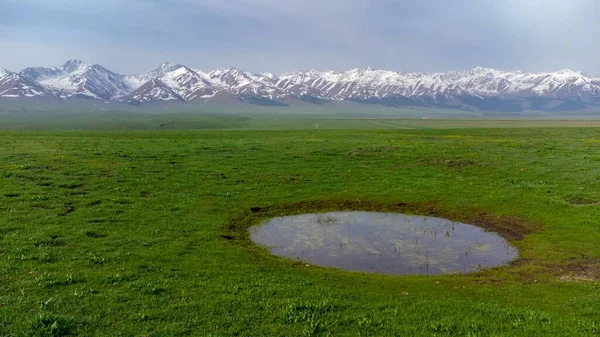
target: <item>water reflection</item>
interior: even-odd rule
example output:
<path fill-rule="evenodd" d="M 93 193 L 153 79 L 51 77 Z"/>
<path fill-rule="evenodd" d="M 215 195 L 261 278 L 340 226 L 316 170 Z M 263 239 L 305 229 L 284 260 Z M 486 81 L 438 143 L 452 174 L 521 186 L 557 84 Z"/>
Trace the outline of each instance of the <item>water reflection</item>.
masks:
<path fill-rule="evenodd" d="M 491 233 L 474 226 L 438 218 L 387 213 L 355 212 L 334 212 L 332 213 L 312 214 L 275 218 L 261 225 L 251 229 L 250 237 L 255 243 L 268 247 L 273 254 L 322 266 L 339 268 L 349 270 L 399 275 L 414 274 L 437 274 L 466 273 L 506 264 L 518 257 L 518 251 L 497 234 Z"/>

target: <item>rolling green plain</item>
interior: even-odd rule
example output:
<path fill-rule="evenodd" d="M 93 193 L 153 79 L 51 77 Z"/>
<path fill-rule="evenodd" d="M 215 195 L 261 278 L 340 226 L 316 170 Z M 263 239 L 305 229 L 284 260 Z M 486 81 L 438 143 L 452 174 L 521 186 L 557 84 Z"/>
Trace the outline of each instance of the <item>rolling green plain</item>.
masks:
<path fill-rule="evenodd" d="M 600 121 L 514 120 L 496 121 L 293 117 L 275 119 L 228 116 L 181 117 L 171 115 L 148 117 L 134 121 L 111 119 L 80 122 L 45 123 L 25 118 L 0 125 L 0 185 L 0 336 L 600 336 L 600 128 Z M 467 275 L 425 276 L 390 276 L 340 271 L 278 258 L 248 241 L 248 228 L 274 216 L 336 210 L 369 210 L 431 215 L 478 225 L 501 234 L 520 250 L 520 258 L 510 265 Z M 46 128 L 54 131 L 21 131 Z"/>

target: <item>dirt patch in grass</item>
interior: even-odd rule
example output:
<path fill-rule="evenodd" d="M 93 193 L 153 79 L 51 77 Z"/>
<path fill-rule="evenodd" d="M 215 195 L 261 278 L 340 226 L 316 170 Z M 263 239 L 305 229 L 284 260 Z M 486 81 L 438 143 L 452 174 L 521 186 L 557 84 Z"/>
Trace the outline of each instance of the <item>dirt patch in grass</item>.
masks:
<path fill-rule="evenodd" d="M 578 206 L 593 205 L 599 205 L 600 203 L 600 201 L 595 200 L 595 201 L 579 198 L 572 198 L 567 201 L 567 202 L 572 205 Z"/>
<path fill-rule="evenodd" d="M 370 147 L 366 148 L 362 147 L 357 148 L 348 153 L 347 156 L 350 157 L 369 156 L 374 154 L 391 153 L 398 151 L 398 148 L 393 147 L 389 146 L 380 146 L 378 147 Z"/>
<path fill-rule="evenodd" d="M 402 202 L 384 203 L 361 200 L 319 200 L 266 207 L 254 206 L 233 219 L 221 234 L 237 241 L 241 240 L 248 241 L 248 228 L 269 218 L 310 213 L 316 213 L 336 211 L 362 211 L 398 213 L 436 217 L 474 225 L 495 233 L 510 241 L 518 241 L 523 239 L 526 235 L 542 229 L 542 224 L 531 223 L 516 217 L 498 216 L 477 210 L 451 210 L 443 209 L 436 202 L 424 203 L 412 203 Z"/>
<path fill-rule="evenodd" d="M 549 265 L 547 267 L 556 272 L 556 276 L 560 281 L 567 282 L 596 282 L 600 281 L 600 258 L 594 258 L 586 256 L 582 256 L 581 258 L 563 265 Z"/>
<path fill-rule="evenodd" d="M 566 275 L 560 276 L 559 280 L 562 282 L 578 283 L 587 282 L 596 282 L 600 279 L 597 275 L 595 276 L 589 276 L 586 274 L 568 274 L 570 275 Z"/>
<path fill-rule="evenodd" d="M 257 214 L 261 214 L 263 213 L 263 209 L 260 207 L 251 207 L 250 210 L 253 213 Z"/>
<path fill-rule="evenodd" d="M 541 225 L 529 223 L 517 217 L 505 216 L 499 217 L 485 213 L 482 213 L 472 216 L 467 219 L 467 223 L 474 225 L 499 234 L 510 241 L 517 241 L 523 239 L 525 235 L 529 234 L 541 229 Z"/>
<path fill-rule="evenodd" d="M 468 160 L 447 159 L 443 159 L 439 158 L 440 159 L 431 159 L 423 160 L 419 163 L 424 166 L 437 166 L 455 168 L 462 168 L 475 166 L 479 165 L 476 162 Z"/>

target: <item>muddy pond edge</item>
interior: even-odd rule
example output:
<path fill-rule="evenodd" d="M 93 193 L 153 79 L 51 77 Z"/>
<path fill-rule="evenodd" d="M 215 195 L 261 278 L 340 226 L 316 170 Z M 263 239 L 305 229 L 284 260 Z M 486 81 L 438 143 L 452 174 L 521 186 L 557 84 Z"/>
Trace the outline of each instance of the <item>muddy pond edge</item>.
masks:
<path fill-rule="evenodd" d="M 440 207 L 438 203 L 432 202 L 404 202 L 398 201 L 385 203 L 370 200 L 326 199 L 267 206 L 257 206 L 244 210 L 233 217 L 221 231 L 220 237 L 230 243 L 242 246 L 245 250 L 261 259 L 268 259 L 276 263 L 286 261 L 295 265 L 304 265 L 300 262 L 279 257 L 270 254 L 267 249 L 256 244 L 250 239 L 250 228 L 260 224 L 271 218 L 304 214 L 309 213 L 318 213 L 340 211 L 355 211 L 397 213 L 410 215 L 436 217 L 476 226 L 486 231 L 494 233 L 503 238 L 512 245 L 524 239 L 527 235 L 541 231 L 544 226 L 539 223 L 529 222 L 514 216 L 497 216 L 481 210 L 467 209 L 458 209 L 450 210 Z M 519 253 L 519 257 L 506 266 L 521 265 L 532 261 L 525 260 Z M 484 270 L 475 274 L 485 273 Z"/>

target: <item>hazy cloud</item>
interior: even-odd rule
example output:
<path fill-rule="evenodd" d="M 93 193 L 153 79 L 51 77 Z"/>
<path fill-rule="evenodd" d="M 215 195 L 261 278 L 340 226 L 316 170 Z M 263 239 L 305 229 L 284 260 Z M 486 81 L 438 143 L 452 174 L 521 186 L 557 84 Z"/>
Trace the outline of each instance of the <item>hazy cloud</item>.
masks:
<path fill-rule="evenodd" d="M 98 1 L 77 0 L 0 0 L 0 51 L 0 67 L 16 70 L 32 65 L 55 66 L 70 58 L 78 58 L 99 63 L 120 72 L 140 72 L 149 70 L 164 60 L 183 63 L 206 70 L 222 66 L 232 65 L 255 71 L 284 71 L 298 69 L 344 69 L 367 66 L 404 71 L 442 71 L 480 66 L 535 71 L 549 71 L 568 68 L 600 74 L 599 46 L 594 39 L 600 31 L 600 22 L 595 18 L 600 11 L 600 2 L 596 0 L 351 0 L 109 0 Z"/>

